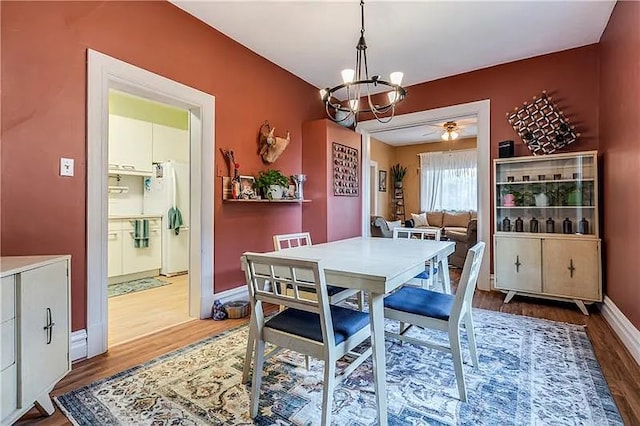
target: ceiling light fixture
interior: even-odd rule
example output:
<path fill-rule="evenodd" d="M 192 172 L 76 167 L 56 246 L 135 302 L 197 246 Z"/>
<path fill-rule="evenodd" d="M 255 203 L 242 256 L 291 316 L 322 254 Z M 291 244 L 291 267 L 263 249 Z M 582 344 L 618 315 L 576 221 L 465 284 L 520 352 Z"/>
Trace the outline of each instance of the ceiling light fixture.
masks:
<path fill-rule="evenodd" d="M 392 119 L 395 113 L 395 106 L 405 98 L 407 92 L 401 85 L 403 72 L 391 72 L 390 77 L 390 82 L 382 80 L 376 75 L 369 77 L 367 63 L 364 21 L 364 1 L 360 0 L 361 12 L 361 33 L 356 49 L 356 69 L 346 69 L 342 71 L 343 84 L 330 88 L 320 90 L 321 99 L 325 104 L 327 115 L 334 121 L 348 126 L 356 122 L 358 113 L 372 113 L 379 122 L 386 123 Z M 379 86 L 385 86 L 391 89 L 383 98 L 383 104 L 374 104 L 371 93 Z M 361 97 L 366 97 L 366 102 L 361 102 Z"/>
<path fill-rule="evenodd" d="M 444 131 L 442 135 L 442 139 L 446 141 L 450 140 L 454 140 L 458 138 L 459 134 L 457 131 L 458 127 L 456 123 L 452 121 L 447 121 L 449 122 L 444 123 L 443 128 L 444 126 Z"/>

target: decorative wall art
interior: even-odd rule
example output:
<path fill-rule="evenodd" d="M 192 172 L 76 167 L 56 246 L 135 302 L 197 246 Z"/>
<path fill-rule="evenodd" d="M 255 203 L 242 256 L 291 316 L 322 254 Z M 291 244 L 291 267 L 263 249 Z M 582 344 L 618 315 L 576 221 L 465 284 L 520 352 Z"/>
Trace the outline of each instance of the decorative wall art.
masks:
<path fill-rule="evenodd" d="M 379 192 L 386 192 L 387 190 L 387 171 L 383 170 L 379 170 L 378 175 L 378 188 Z"/>
<path fill-rule="evenodd" d="M 290 143 L 290 134 L 288 131 L 286 138 L 278 137 L 274 136 L 275 128 L 271 128 L 268 121 L 265 121 L 260 128 L 259 135 L 259 154 L 265 164 L 270 164 L 274 163 Z"/>
<path fill-rule="evenodd" d="M 358 169 L 359 153 L 357 149 L 333 142 L 333 169 L 334 195 L 339 196 L 358 196 L 359 181 L 358 180 Z"/>
<path fill-rule="evenodd" d="M 514 108 L 513 112 L 506 114 L 508 121 L 534 155 L 550 154 L 576 141 L 580 134 L 574 131 L 575 127 L 571 125 L 560 109 L 552 102 L 552 98 L 547 96 L 547 92 L 543 91 L 540 97 L 534 96 L 531 103 L 524 102 L 522 106 Z"/>

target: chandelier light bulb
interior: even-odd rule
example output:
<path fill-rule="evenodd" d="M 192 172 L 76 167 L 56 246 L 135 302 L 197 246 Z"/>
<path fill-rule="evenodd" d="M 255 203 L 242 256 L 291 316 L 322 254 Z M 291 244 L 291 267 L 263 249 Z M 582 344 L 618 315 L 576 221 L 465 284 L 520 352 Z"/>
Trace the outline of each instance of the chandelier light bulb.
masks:
<path fill-rule="evenodd" d="M 451 131 L 450 134 L 451 140 L 453 140 L 457 139 L 459 135 L 458 132 L 454 131 Z"/>
<path fill-rule="evenodd" d="M 324 100 L 326 95 L 328 94 L 328 90 L 326 89 L 320 89 L 319 94 L 320 92 L 321 99 Z"/>
<path fill-rule="evenodd" d="M 359 102 L 356 98 L 355 100 L 349 100 L 349 104 L 351 111 L 355 111 L 354 112 L 358 110 Z"/>
<path fill-rule="evenodd" d="M 343 82 L 344 84 L 348 84 L 354 82 L 355 70 L 351 69 L 345 69 L 341 71 Z"/>
<path fill-rule="evenodd" d="M 441 135 L 442 139 L 446 141 L 449 140 L 449 133 L 450 132 L 446 131 Z"/>
<path fill-rule="evenodd" d="M 397 93 L 396 91 L 392 91 L 387 93 L 387 96 L 390 103 L 395 103 L 395 102 L 397 98 Z"/>
<path fill-rule="evenodd" d="M 403 73 L 401 72 L 392 72 L 390 75 L 390 79 L 391 83 L 397 85 L 401 85 L 401 84 L 403 77 Z"/>

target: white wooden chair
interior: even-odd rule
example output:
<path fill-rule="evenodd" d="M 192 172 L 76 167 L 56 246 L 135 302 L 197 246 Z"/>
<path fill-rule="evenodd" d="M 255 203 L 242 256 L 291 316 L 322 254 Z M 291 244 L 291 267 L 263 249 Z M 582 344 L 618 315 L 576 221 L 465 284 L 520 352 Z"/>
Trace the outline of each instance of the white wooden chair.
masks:
<path fill-rule="evenodd" d="M 330 425 L 334 387 L 371 355 L 371 348 L 360 354 L 351 351 L 370 336 L 369 313 L 330 305 L 322 262 L 305 261 L 288 258 L 278 258 L 252 253 L 245 253 L 242 258 L 249 290 L 252 308 L 251 327 L 256 338 L 254 354 L 255 363 L 250 404 L 250 415 L 254 419 L 258 412 L 259 398 L 265 354 L 265 343 L 269 342 L 279 347 L 296 351 L 324 361 L 324 371 L 322 417 L 322 425 Z M 283 305 L 288 308 L 267 320 L 264 318 L 263 302 Z M 355 360 L 336 378 L 336 361 L 346 354 L 352 355 Z M 303 295 L 311 289 L 315 290 L 315 298 L 307 298 Z M 275 282 L 282 282 L 284 286 L 268 285 Z M 288 287 L 294 291 L 279 292 Z"/>
<path fill-rule="evenodd" d="M 485 242 L 479 242 L 468 250 L 459 284 L 455 296 L 419 288 L 405 286 L 386 298 L 384 302 L 384 314 L 386 318 L 400 321 L 399 333 L 386 332 L 386 335 L 411 343 L 425 346 L 452 354 L 459 396 L 463 402 L 467 400 L 460 340 L 460 327 L 464 326 L 468 338 L 471 360 L 474 367 L 478 367 L 478 359 L 472 315 L 472 300 L 485 248 Z M 405 335 L 412 325 L 448 332 L 449 346 L 444 346 L 436 343 L 419 340 Z M 409 327 L 405 328 L 403 323 L 410 323 Z"/>
<path fill-rule="evenodd" d="M 279 251 L 291 248 L 312 245 L 310 234 L 309 232 L 302 232 L 300 233 L 281 234 L 273 236 L 274 250 Z M 356 290 L 327 285 L 327 291 L 329 298 L 329 303 L 336 304 L 343 301 L 356 294 L 358 295 L 358 308 L 362 311 L 364 302 L 363 297 L 363 293 Z M 245 383 L 249 380 L 250 366 L 246 361 L 251 359 L 253 348 L 253 340 L 251 340 L 248 345 L 243 372 L 242 382 Z M 310 364 L 309 356 L 305 356 L 305 366 L 308 371 Z M 315 289 L 311 289 L 307 293 L 307 297 L 314 297 Z M 280 305 L 280 311 L 284 310 L 286 306 Z M 270 353 L 270 357 L 276 353 Z M 252 339 L 252 335 L 248 337 Z"/>
<path fill-rule="evenodd" d="M 440 241 L 441 237 L 441 233 L 440 229 L 416 228 L 410 228 L 398 227 L 393 229 L 393 238 L 396 239 L 401 238 L 410 239 L 431 240 Z M 438 271 L 435 265 L 437 259 L 430 259 L 425 264 L 425 270 L 415 277 L 413 278 L 419 280 L 421 287 L 433 289 L 437 280 L 437 275 Z M 446 293 L 450 293 L 450 289 L 446 289 L 444 281 L 442 283 L 442 291 Z M 443 271 L 443 273 L 448 273 L 448 271 Z"/>

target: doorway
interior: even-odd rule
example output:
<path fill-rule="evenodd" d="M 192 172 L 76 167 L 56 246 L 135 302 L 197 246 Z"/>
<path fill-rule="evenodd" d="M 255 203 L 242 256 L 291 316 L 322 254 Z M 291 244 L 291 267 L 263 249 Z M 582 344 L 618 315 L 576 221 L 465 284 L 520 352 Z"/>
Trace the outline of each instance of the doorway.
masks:
<path fill-rule="evenodd" d="M 108 345 L 108 309 L 107 296 L 108 282 L 107 245 L 108 223 L 108 138 L 109 90 L 113 89 L 186 110 L 189 117 L 189 156 L 192 160 L 188 176 L 191 196 L 189 202 L 190 218 L 189 241 L 189 298 L 189 316 L 193 318 L 204 318 L 209 316 L 213 300 L 213 182 L 214 122 L 214 97 L 205 93 L 95 51 L 88 49 L 87 144 L 87 303 L 86 356 L 90 357 L 106 352 Z"/>
<path fill-rule="evenodd" d="M 448 119 L 452 117 L 462 117 L 475 116 L 477 120 L 477 154 L 478 162 L 477 166 L 478 224 L 478 239 L 486 242 L 490 241 L 490 207 L 490 140 L 489 136 L 490 122 L 490 100 L 483 100 L 474 102 L 395 116 L 391 123 L 381 123 L 376 120 L 363 121 L 357 125 L 356 131 L 363 135 L 363 164 L 368 165 L 370 161 L 371 145 L 370 139 L 376 132 L 397 129 L 409 128 Z M 489 262 L 492 256 L 486 255 L 483 261 L 478 279 L 478 288 L 482 290 L 491 290 Z M 362 200 L 363 224 L 362 235 L 368 235 L 368 229 L 370 211 L 369 200 L 370 194 L 365 193 Z M 369 167 L 363 167 L 363 185 L 364 191 L 369 192 L 371 179 Z"/>
<path fill-rule="evenodd" d="M 108 232 L 107 236 L 108 258 L 108 347 L 114 346 L 194 319 L 189 314 L 189 264 L 190 202 L 189 111 L 110 88 L 109 92 L 108 141 Z"/>

